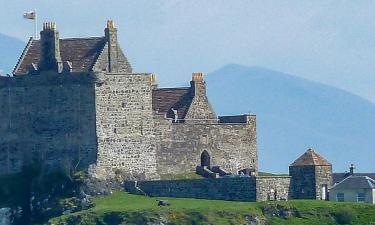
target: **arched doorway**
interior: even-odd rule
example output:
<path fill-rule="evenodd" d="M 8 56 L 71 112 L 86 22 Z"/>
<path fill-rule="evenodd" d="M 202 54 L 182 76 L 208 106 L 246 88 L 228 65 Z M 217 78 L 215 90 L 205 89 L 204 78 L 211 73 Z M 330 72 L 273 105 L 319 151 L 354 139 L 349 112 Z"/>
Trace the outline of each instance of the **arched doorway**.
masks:
<path fill-rule="evenodd" d="M 204 150 L 201 155 L 201 166 L 207 166 L 209 169 L 210 165 L 210 157 L 209 153 L 205 150 Z"/>

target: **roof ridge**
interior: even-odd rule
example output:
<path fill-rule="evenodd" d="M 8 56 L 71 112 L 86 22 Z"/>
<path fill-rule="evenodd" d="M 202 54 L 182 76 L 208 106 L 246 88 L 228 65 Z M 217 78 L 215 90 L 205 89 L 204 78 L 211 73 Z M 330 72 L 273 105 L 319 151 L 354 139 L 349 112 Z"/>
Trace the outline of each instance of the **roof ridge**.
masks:
<path fill-rule="evenodd" d="M 353 176 L 351 175 L 345 178 L 339 182 L 333 185 L 331 188 L 333 188 L 340 184 L 349 178 Z"/>
<path fill-rule="evenodd" d="M 99 39 L 103 39 L 106 37 L 102 36 L 97 36 L 93 37 L 80 37 L 64 38 L 59 38 L 60 41 L 64 41 L 68 40 L 66 41 L 75 40 L 90 40 Z M 40 42 L 40 39 L 33 39 L 34 42 Z"/>
<path fill-rule="evenodd" d="M 349 188 L 354 188 L 356 185 L 357 187 L 358 188 L 367 188 L 369 187 L 373 189 L 375 188 L 375 180 L 367 176 L 360 176 L 350 175 L 341 181 L 335 184 L 330 188 L 332 189 L 337 188 L 342 189 Z M 361 185 L 366 184 L 366 187 L 365 187 Z M 354 184 L 355 186 L 353 187 Z"/>

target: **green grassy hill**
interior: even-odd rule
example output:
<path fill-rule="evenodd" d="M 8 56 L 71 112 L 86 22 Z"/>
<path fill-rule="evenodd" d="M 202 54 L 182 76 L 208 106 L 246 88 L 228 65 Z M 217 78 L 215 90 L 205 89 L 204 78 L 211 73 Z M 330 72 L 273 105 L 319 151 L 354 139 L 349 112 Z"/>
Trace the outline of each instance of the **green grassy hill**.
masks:
<path fill-rule="evenodd" d="M 319 201 L 288 201 L 258 203 L 250 202 L 237 202 L 213 200 L 188 199 L 178 198 L 158 198 L 133 195 L 126 193 L 116 193 L 110 196 L 98 198 L 94 200 L 95 206 L 91 209 L 51 219 L 50 223 L 56 225 L 67 225 L 80 224 L 84 225 L 99 224 L 123 225 L 126 224 L 220 224 L 253 224 L 249 222 L 257 220 L 260 224 L 279 225 L 283 224 L 294 225 L 355 224 L 362 225 L 375 223 L 375 206 L 367 204 L 345 203 L 338 203 Z M 171 205 L 161 207 L 157 206 L 157 199 L 167 200 Z"/>

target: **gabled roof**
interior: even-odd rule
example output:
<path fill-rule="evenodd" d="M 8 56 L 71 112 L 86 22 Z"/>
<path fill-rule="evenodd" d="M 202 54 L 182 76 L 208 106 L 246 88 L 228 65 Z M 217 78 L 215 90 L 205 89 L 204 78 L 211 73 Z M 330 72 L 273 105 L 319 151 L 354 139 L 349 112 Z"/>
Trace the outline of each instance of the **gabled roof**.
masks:
<path fill-rule="evenodd" d="M 105 37 L 91 37 L 89 38 L 78 38 L 60 39 L 60 53 L 62 61 L 70 61 L 72 64 L 72 72 L 82 72 L 91 71 L 93 66 L 104 47 L 106 43 Z M 13 72 L 14 75 L 22 75 L 27 73 L 27 68 L 31 63 L 38 64 L 40 57 L 40 40 L 36 40 L 30 39 L 21 56 Z"/>
<path fill-rule="evenodd" d="M 374 180 L 367 176 L 359 176 L 353 175 L 346 178 L 340 182 L 334 185 L 331 189 L 374 189 L 375 187 L 375 180 Z"/>
<path fill-rule="evenodd" d="M 370 178 L 375 180 L 375 173 L 356 173 L 352 174 L 348 172 L 344 173 L 333 173 L 332 176 L 333 184 L 339 183 L 340 182 L 346 178 L 352 175 L 357 176 L 365 176 L 370 177 Z"/>
<path fill-rule="evenodd" d="M 185 88 L 164 88 L 154 89 L 152 92 L 152 104 L 153 110 L 159 114 L 166 114 L 168 118 L 174 118 L 173 112 L 171 110 L 172 108 L 176 110 L 178 115 L 178 119 L 184 119 L 191 103 L 193 99 L 189 86 Z"/>
<path fill-rule="evenodd" d="M 333 165 L 317 153 L 312 149 L 308 149 L 308 150 L 290 165 L 291 166 L 307 166 L 311 165 L 320 166 L 329 166 Z"/>

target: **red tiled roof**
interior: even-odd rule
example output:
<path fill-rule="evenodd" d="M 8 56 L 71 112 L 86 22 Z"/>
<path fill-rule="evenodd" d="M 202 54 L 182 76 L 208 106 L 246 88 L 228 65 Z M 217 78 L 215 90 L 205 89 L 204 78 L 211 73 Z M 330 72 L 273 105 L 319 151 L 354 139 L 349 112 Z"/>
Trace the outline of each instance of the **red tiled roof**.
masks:
<path fill-rule="evenodd" d="M 332 164 L 317 153 L 312 149 L 308 149 L 308 150 L 290 165 L 291 166 L 305 166 L 309 165 L 324 166 L 331 166 Z"/>
<path fill-rule="evenodd" d="M 160 114 L 166 114 L 168 118 L 174 118 L 173 112 L 171 110 L 172 108 L 177 110 L 178 118 L 180 119 L 184 119 L 187 112 L 191 103 L 193 98 L 190 92 L 190 88 L 166 88 L 154 89 L 152 92 L 152 102 L 153 110 Z"/>
<path fill-rule="evenodd" d="M 97 58 L 100 54 L 106 43 L 105 38 L 103 37 L 91 37 L 89 38 L 78 38 L 60 39 L 60 52 L 62 61 L 70 61 L 72 64 L 72 72 L 80 72 L 91 71 L 92 68 Z M 21 75 L 27 73 L 27 68 L 31 63 L 38 64 L 40 57 L 40 40 L 30 40 L 23 53 L 13 73 L 15 75 Z"/>

